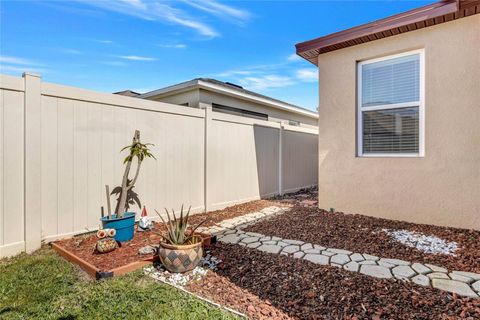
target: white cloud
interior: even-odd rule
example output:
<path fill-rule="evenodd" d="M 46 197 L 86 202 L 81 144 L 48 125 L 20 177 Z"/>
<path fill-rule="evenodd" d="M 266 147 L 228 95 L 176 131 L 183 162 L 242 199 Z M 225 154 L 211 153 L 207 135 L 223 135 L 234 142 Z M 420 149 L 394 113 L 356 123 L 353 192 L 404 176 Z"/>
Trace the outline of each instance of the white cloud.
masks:
<path fill-rule="evenodd" d="M 303 68 L 305 69 L 300 69 L 296 71 L 296 77 L 302 81 L 307 82 L 316 82 L 318 79 L 318 73 L 317 69 L 313 68 Z"/>
<path fill-rule="evenodd" d="M 74 49 L 65 48 L 60 50 L 62 51 L 62 52 L 70 54 L 78 55 L 82 54 L 82 52 L 78 50 Z"/>
<path fill-rule="evenodd" d="M 106 44 L 111 44 L 115 43 L 111 40 L 107 40 L 97 39 L 98 40 L 93 40 L 99 43 Z"/>
<path fill-rule="evenodd" d="M 0 73 L 9 71 L 10 72 L 16 72 L 20 73 L 27 72 L 40 73 L 45 72 L 45 69 L 38 68 L 34 67 L 24 66 L 1 65 L 0 66 Z"/>
<path fill-rule="evenodd" d="M 0 63 L 7 63 L 21 65 L 33 65 L 35 64 L 31 61 L 23 58 L 8 56 L 0 56 Z"/>
<path fill-rule="evenodd" d="M 190 28 L 204 36 L 212 38 L 220 35 L 215 29 L 193 17 L 190 16 L 184 11 L 167 4 L 163 1 L 155 0 L 148 1 L 136 0 L 124 0 L 120 1 L 108 0 L 101 1 L 95 0 L 77 0 L 83 3 L 99 7 L 105 10 L 111 11 L 151 21 L 160 21 L 166 23 L 175 24 Z"/>
<path fill-rule="evenodd" d="M 287 60 L 292 62 L 295 61 L 301 61 L 302 59 L 301 57 L 294 53 L 294 54 L 289 55 L 287 59 Z"/>
<path fill-rule="evenodd" d="M 286 87 L 294 84 L 295 83 L 291 78 L 287 76 L 271 75 L 265 75 L 258 77 L 246 77 L 240 80 L 239 81 L 242 86 L 248 89 L 253 90 L 264 90 L 273 88 L 277 88 Z"/>
<path fill-rule="evenodd" d="M 137 61 L 154 61 L 158 59 L 152 57 L 148 57 L 132 55 L 127 55 L 125 56 L 118 56 L 118 57 L 126 60 Z"/>
<path fill-rule="evenodd" d="M 121 61 L 103 61 L 102 63 L 106 65 L 115 66 L 117 66 L 124 67 L 129 65 L 125 62 Z"/>
<path fill-rule="evenodd" d="M 212 14 L 224 18 L 235 19 L 239 22 L 244 22 L 250 18 L 251 14 L 247 11 L 240 9 L 227 5 L 220 3 L 214 0 L 206 0 L 202 1 L 194 0 L 183 0 L 183 2 L 193 7 L 198 9 Z"/>
<path fill-rule="evenodd" d="M 165 48 L 166 48 L 183 49 L 187 47 L 187 45 L 185 44 L 179 43 L 181 44 L 159 44 L 160 47 Z"/>

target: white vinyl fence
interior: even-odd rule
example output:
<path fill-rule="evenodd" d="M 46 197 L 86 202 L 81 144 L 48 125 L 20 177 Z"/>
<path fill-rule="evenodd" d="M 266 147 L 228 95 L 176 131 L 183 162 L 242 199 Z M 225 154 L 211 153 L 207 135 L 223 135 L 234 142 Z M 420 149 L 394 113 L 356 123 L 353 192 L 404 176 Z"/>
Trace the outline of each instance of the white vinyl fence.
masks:
<path fill-rule="evenodd" d="M 155 143 L 152 152 L 157 158 L 144 161 L 135 190 L 151 216 L 154 208 L 178 208 L 191 205 L 194 212 L 219 209 L 234 204 L 292 191 L 317 184 L 318 159 L 317 130 L 213 112 L 210 105 L 203 105 L 203 110 L 117 95 L 101 93 L 43 82 L 37 75 L 25 74 L 23 78 L 0 75 L 0 257 L 13 255 L 23 251 L 30 252 L 40 247 L 42 241 L 46 242 L 96 229 L 99 225 L 100 207 L 106 204 L 104 187 L 107 183 L 112 188 L 120 184 L 123 171 L 123 156 L 118 150 L 130 143 L 135 128 L 141 131 L 141 141 Z"/>

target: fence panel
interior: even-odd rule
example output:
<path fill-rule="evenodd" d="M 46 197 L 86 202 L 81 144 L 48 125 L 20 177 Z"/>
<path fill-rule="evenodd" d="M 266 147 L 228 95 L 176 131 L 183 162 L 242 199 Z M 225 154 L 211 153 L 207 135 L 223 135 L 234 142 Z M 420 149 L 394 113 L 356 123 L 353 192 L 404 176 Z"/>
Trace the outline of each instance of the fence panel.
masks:
<path fill-rule="evenodd" d="M 12 255 L 25 250 L 24 217 L 24 212 L 23 208 L 24 204 L 24 168 L 23 164 L 24 158 L 24 129 L 23 125 L 24 117 L 24 94 L 22 86 L 13 80 L 9 89 L 18 89 L 16 90 L 0 89 L 0 257 Z M 2 78 L 2 86 L 4 82 Z"/>
<path fill-rule="evenodd" d="M 32 251 L 40 246 L 40 241 L 50 241 L 96 229 L 99 225 L 100 207 L 106 205 L 104 185 L 109 184 L 111 190 L 121 182 L 124 167 L 122 162 L 125 154 L 118 151 L 130 143 L 135 129 L 140 129 L 142 141 L 153 143 L 152 152 L 158 159 L 147 159 L 142 165 L 139 179 L 134 189 L 153 217 L 155 208 L 179 209 L 182 204 L 192 206 L 193 212 L 218 209 L 237 203 L 258 199 L 316 184 L 318 167 L 317 138 L 315 130 L 284 125 L 275 122 L 253 119 L 210 111 L 212 106 L 197 109 L 134 98 L 102 93 L 42 82 L 38 76 L 30 75 L 20 78 L 0 75 L 0 257 L 13 255 L 25 250 Z M 112 196 L 112 204 L 117 203 Z"/>

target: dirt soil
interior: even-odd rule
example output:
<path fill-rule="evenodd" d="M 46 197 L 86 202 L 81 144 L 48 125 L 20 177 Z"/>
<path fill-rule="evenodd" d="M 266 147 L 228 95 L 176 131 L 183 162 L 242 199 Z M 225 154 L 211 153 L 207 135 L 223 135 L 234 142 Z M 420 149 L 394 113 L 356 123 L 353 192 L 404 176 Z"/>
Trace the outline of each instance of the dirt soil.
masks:
<path fill-rule="evenodd" d="M 211 253 L 223 261 L 216 272 L 209 272 L 208 276 L 199 281 L 189 285 L 187 289 L 221 304 L 228 306 L 246 314 L 253 319 L 418 319 L 480 319 L 480 299 L 465 298 L 432 288 L 419 286 L 398 280 L 384 280 L 346 271 L 340 268 L 318 265 L 310 262 L 281 255 L 270 254 L 241 246 L 219 243 L 211 248 Z"/>
<path fill-rule="evenodd" d="M 144 232 L 137 232 L 136 229 L 134 238 L 130 241 L 122 243 L 120 247 L 113 251 L 108 253 L 102 254 L 95 252 L 95 247 L 97 240 L 96 234 L 87 234 L 56 242 L 57 243 L 77 256 L 90 263 L 102 271 L 107 271 L 140 260 L 152 258 L 152 255 L 139 255 L 138 250 L 143 247 L 149 245 L 156 245 L 160 242 L 161 236 L 157 233 L 166 234 L 166 230 L 163 223 L 154 223 L 154 231 Z M 258 200 L 229 207 L 221 210 L 213 211 L 206 213 L 192 215 L 189 220 L 189 224 L 194 226 L 204 220 L 208 221 L 202 226 L 210 226 L 220 221 L 260 210 L 266 207 L 278 204 L 268 200 Z"/>
<path fill-rule="evenodd" d="M 247 231 L 285 238 L 305 241 L 324 246 L 349 250 L 354 252 L 365 253 L 387 258 L 396 258 L 415 262 L 428 263 L 446 267 L 451 270 L 472 271 L 480 274 L 480 231 L 432 226 L 378 218 L 355 214 L 346 214 L 339 212 L 331 213 L 312 206 L 305 206 L 295 205 L 292 210 L 284 214 L 261 221 L 245 229 Z M 429 254 L 415 248 L 409 247 L 394 240 L 381 229 L 403 229 L 422 233 L 426 235 L 434 235 L 449 242 L 453 241 L 457 242 L 459 249 L 455 252 L 456 256 L 441 254 Z"/>

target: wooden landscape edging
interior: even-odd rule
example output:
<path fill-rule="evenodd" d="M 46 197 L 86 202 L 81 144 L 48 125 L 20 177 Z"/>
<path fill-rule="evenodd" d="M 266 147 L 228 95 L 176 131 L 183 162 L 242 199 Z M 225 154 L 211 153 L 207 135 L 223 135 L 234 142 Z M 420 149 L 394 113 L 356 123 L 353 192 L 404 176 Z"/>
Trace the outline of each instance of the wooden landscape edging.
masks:
<path fill-rule="evenodd" d="M 112 278 L 114 276 L 124 275 L 125 274 L 139 269 L 154 262 L 159 261 L 158 256 L 155 256 L 135 261 L 128 264 L 104 271 L 99 269 L 95 266 L 74 254 L 58 244 L 54 242 L 50 244 L 54 250 L 61 256 L 73 264 L 77 265 L 81 268 L 89 275 L 97 280 L 108 278 Z M 216 243 L 216 236 L 213 236 L 201 233 L 203 244 L 204 247 Z"/>

